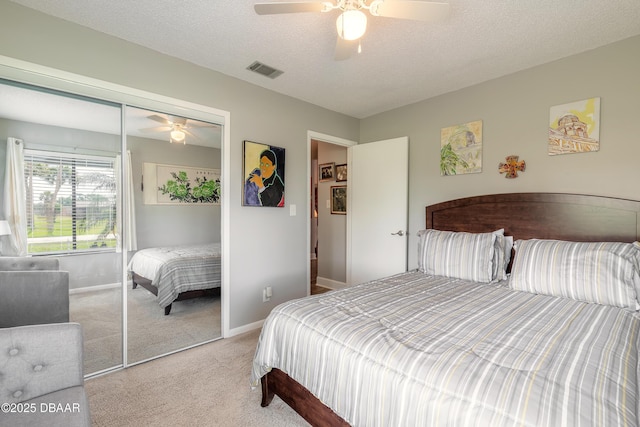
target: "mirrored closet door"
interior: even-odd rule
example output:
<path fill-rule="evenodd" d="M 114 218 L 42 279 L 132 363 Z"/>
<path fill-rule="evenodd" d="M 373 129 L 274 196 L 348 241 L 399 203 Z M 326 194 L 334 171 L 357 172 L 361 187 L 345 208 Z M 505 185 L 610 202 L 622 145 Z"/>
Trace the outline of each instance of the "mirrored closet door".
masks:
<path fill-rule="evenodd" d="M 6 148 L 9 141 L 17 145 L 21 155 L 12 160 L 22 172 L 26 190 L 23 207 L 27 213 L 24 223 L 18 226 L 26 232 L 26 250 L 18 256 L 49 256 L 57 258 L 61 269 L 69 272 L 70 320 L 82 324 L 84 336 L 85 374 L 92 375 L 147 360 L 216 339 L 221 337 L 221 216 L 220 183 L 222 125 L 75 95 L 0 79 L 0 161 L 2 165 L 11 154 Z M 4 196 L 4 172 L 0 176 L 0 196 Z M 149 259 L 162 260 L 163 264 L 153 264 Z M 16 255 L 2 251 L 1 255 Z"/>
<path fill-rule="evenodd" d="M 130 246 L 128 269 L 131 281 L 127 285 L 127 354 L 129 363 L 134 363 L 221 337 L 221 208 L 220 204 L 221 126 L 183 117 L 131 107 L 126 107 L 127 147 L 131 157 L 131 203 L 134 208 L 135 240 Z"/>
<path fill-rule="evenodd" d="M 69 272 L 69 320 L 83 325 L 85 348 L 85 373 L 93 373 L 123 365 L 122 254 L 118 252 L 118 200 L 121 196 L 118 171 L 122 146 L 120 105 L 0 80 L 0 159 L 4 166 L 7 159 L 12 166 L 3 170 L 2 178 L 9 182 L 24 182 L 25 196 L 13 198 L 13 208 L 26 212 L 24 219 L 13 225 L 13 229 L 24 231 L 24 236 L 16 236 L 27 244 L 17 253 L 9 253 L 5 244 L 2 255 L 33 257 L 49 256 L 58 259 L 60 269 Z M 18 188 L 5 188 L 3 181 L 0 191 L 21 194 Z M 14 143 L 16 150 L 9 150 L 8 144 Z"/>

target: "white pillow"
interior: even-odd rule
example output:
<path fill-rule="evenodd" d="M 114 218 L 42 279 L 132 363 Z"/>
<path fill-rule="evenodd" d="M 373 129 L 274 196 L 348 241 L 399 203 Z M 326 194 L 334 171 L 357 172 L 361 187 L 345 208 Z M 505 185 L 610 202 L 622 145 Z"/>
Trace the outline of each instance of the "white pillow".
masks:
<path fill-rule="evenodd" d="M 636 310 L 638 308 L 637 297 L 640 293 L 640 248 L 629 243 L 615 242 L 575 242 L 531 239 L 533 240 L 518 240 L 515 244 L 516 254 L 512 268 L 509 286 L 513 289 L 534 293 L 564 297 L 582 301 Z"/>
<path fill-rule="evenodd" d="M 418 246 L 418 269 L 426 274 L 442 276 L 487 283 L 491 282 L 494 277 L 493 266 L 494 260 L 496 233 L 476 233 L 456 232 L 427 229 L 418 232 L 419 239 Z"/>

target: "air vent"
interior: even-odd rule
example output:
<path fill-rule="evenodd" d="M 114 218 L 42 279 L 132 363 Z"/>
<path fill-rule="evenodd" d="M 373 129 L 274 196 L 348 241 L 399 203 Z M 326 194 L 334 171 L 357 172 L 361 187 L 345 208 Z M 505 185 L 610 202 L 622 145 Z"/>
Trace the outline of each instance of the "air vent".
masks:
<path fill-rule="evenodd" d="M 249 70 L 270 78 L 273 79 L 283 74 L 283 71 L 274 68 L 264 64 L 258 61 L 256 61 L 247 67 L 248 71 Z"/>

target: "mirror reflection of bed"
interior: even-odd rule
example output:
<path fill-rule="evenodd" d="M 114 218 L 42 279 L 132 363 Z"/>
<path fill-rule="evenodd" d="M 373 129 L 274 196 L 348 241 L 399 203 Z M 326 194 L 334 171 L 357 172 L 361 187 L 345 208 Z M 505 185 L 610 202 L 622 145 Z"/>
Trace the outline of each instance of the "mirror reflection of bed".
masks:
<path fill-rule="evenodd" d="M 155 137 L 158 129 L 164 139 L 154 139 L 132 135 L 127 136 L 128 146 L 135 161 L 132 165 L 134 201 L 136 210 L 136 223 L 137 251 L 130 252 L 127 267 L 131 281 L 127 285 L 128 311 L 128 362 L 132 363 L 221 337 L 220 315 L 220 228 L 221 214 L 219 200 L 188 198 L 177 199 L 168 191 L 158 191 L 162 187 L 167 188 L 168 180 L 185 187 L 190 195 L 197 194 L 198 183 L 215 180 L 220 167 L 220 149 L 208 147 L 197 135 L 199 131 L 207 129 L 205 123 L 188 119 L 185 143 L 169 143 L 170 132 L 160 119 L 175 120 L 173 116 L 133 108 L 129 108 L 126 114 L 139 117 L 154 117 L 159 126 L 145 129 L 145 133 Z M 188 176 L 189 182 L 180 181 L 182 171 Z"/>

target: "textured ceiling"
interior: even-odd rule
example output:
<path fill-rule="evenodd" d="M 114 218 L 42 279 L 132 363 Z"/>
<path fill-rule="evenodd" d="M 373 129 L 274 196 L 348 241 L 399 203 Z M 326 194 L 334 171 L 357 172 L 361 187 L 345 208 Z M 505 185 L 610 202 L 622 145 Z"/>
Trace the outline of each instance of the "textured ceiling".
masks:
<path fill-rule="evenodd" d="M 91 28 L 299 99 L 358 118 L 362 118 L 568 56 L 640 34 L 640 0 L 449 0 L 451 13 L 447 20 L 437 23 L 370 17 L 368 30 L 362 41 L 362 52 L 345 61 L 334 61 L 333 56 L 336 39 L 335 23 L 337 12 L 257 16 L 253 9 L 253 0 L 14 0 L 14 2 Z M 245 70 L 255 59 L 285 72 L 274 80 Z"/>

